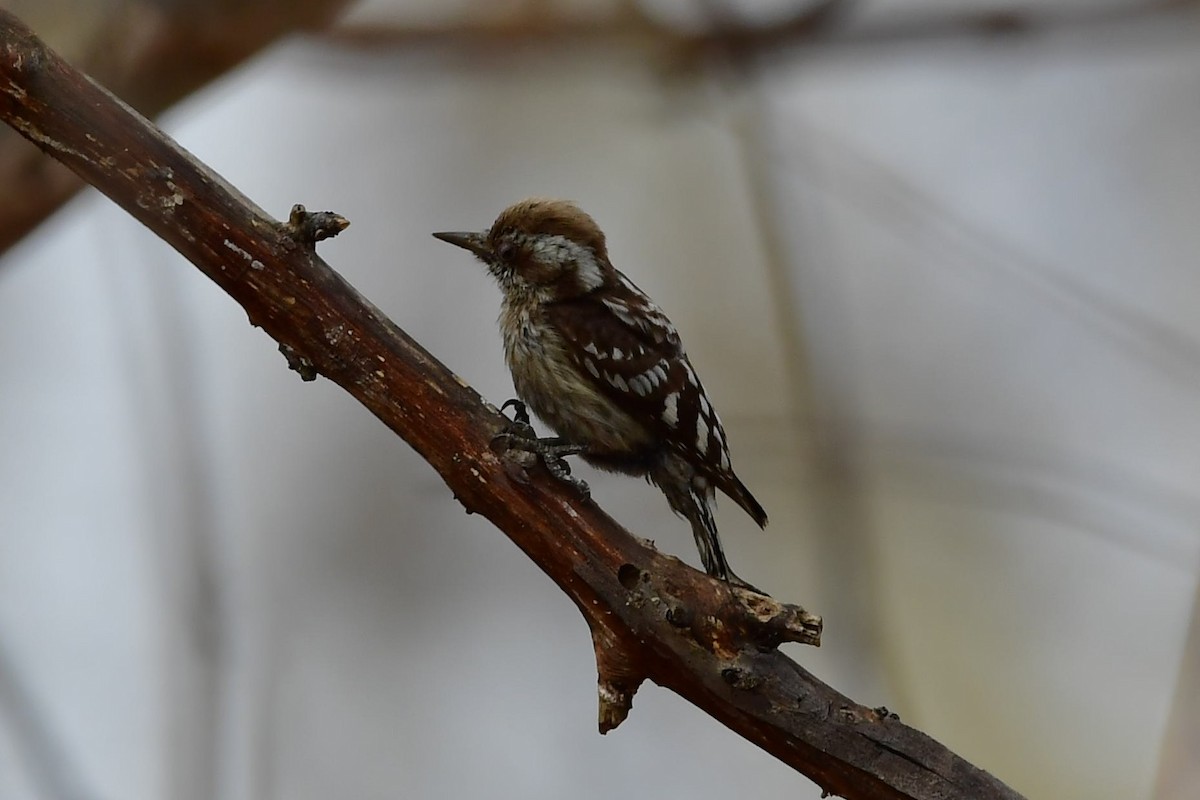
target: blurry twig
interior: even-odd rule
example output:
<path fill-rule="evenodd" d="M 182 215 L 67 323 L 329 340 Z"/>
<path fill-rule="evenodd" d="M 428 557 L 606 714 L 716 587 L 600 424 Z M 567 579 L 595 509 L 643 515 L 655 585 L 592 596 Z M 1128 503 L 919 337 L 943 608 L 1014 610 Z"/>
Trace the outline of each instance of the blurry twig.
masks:
<path fill-rule="evenodd" d="M 141 117 L 66 64 L 8 12 L 0 11 L 0 118 L 89 181 L 189 259 L 245 309 L 251 321 L 291 351 L 294 359 L 339 384 L 411 445 L 439 473 L 467 510 L 485 515 L 530 556 L 579 608 L 592 632 L 599 675 L 600 730 L 615 728 L 630 710 L 634 693 L 647 678 L 677 693 L 741 735 L 808 776 L 828 792 L 852 798 L 927 800 L 1017 800 L 1018 794 L 886 711 L 861 706 L 824 684 L 776 649 L 781 642 L 817 643 L 821 621 L 800 608 L 718 582 L 637 540 L 591 503 L 572 495 L 543 473 L 527 484 L 515 481 L 489 444 L 508 421 L 368 302 L 316 255 L 302 214 L 285 223 L 274 220 Z"/>
<path fill-rule="evenodd" d="M 697 31 L 674 28 L 649 16 L 635 3 L 622 3 L 616 13 L 600 20 L 550 12 L 534 4 L 515 14 L 455 21 L 451 24 L 434 26 L 345 23 L 332 26 L 326 36 L 336 42 L 357 46 L 400 48 L 446 48 L 472 52 L 534 46 L 573 48 L 583 44 L 643 44 L 663 54 L 667 61 L 694 68 L 697 61 L 717 56 L 783 56 L 813 48 L 841 48 L 929 42 L 944 39 L 1038 36 L 1062 32 L 1079 32 L 1189 14 L 1200 7 L 1200 0 L 1155 0 L 1097 7 L 1079 3 L 1050 8 L 1043 4 L 1023 4 L 1009 8 L 902 11 L 886 21 L 851 24 L 857 0 L 821 0 L 797 5 L 796 12 L 772 23 L 750 23 L 733 14 L 724 14 L 718 23 Z"/>
<path fill-rule="evenodd" d="M 811 3 L 800 3 L 796 13 L 769 25 L 757 25 L 732 22 L 695 33 L 669 27 L 647 15 L 636 2 L 622 3 L 614 14 L 604 18 L 582 18 L 567 12 L 549 13 L 538 4 L 530 4 L 520 13 L 463 20 L 444 26 L 396 26 L 345 23 L 334 26 L 327 33 L 328 38 L 338 42 L 375 47 L 400 47 L 505 48 L 543 44 L 570 47 L 585 43 L 611 44 L 625 42 L 649 44 L 672 53 L 677 60 L 693 60 L 717 49 L 760 50 L 785 42 L 805 40 L 848 12 L 856 0 L 821 0 Z"/>

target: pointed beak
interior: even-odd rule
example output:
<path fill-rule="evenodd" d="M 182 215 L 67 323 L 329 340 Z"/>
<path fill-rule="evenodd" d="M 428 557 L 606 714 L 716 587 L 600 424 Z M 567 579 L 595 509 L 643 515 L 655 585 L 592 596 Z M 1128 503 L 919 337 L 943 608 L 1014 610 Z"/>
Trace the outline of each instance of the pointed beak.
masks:
<path fill-rule="evenodd" d="M 486 233 L 476 232 L 433 232 L 433 236 L 438 239 L 463 248 L 470 251 L 481 259 L 487 259 L 491 254 L 491 248 L 488 243 Z"/>

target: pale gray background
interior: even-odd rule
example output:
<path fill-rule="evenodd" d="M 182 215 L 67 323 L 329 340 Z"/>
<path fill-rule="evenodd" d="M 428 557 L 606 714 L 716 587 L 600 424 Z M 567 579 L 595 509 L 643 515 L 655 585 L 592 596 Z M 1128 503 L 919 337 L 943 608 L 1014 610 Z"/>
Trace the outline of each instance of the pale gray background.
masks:
<path fill-rule="evenodd" d="M 345 214 L 354 225 L 320 252 L 392 318 L 494 402 L 512 396 L 494 325 L 499 294 L 479 267 L 428 232 L 486 226 L 504 205 L 532 193 L 575 198 L 608 232 L 613 261 L 667 308 L 724 418 L 739 471 L 772 515 L 765 534 L 728 502 L 718 518 L 739 573 L 826 616 L 825 646 L 791 653 L 821 677 L 864 703 L 886 706 L 1033 798 L 1187 798 L 1200 740 L 1182 738 L 1199 711 L 1196 595 L 1200 558 L 1200 162 L 1200 27 L 1193 15 L 1168 19 L 997 40 L 957 37 L 816 48 L 769 63 L 743 83 L 723 73 L 677 77 L 633 52 L 591 48 L 453 57 L 434 51 L 359 51 L 310 40 L 281 45 L 173 111 L 164 124 L 186 146 L 280 218 L 297 202 Z M 815 786 L 655 685 L 642 688 L 629 721 L 604 739 L 595 734 L 594 668 L 586 626 L 553 585 L 488 522 L 466 516 L 431 469 L 335 385 L 302 383 L 232 301 L 105 199 L 83 196 L 0 261 L 0 798 L 568 798 L 817 798 Z M 585 471 L 597 500 L 626 524 L 695 563 L 689 532 L 650 486 Z M 375 0 L 354 11 L 356 22 L 443 22 L 469 5 Z M 849 25 L 868 26 L 926 9 L 985 6 L 983 2 L 865 2 Z M 686 7 L 658 1 L 658 12 L 686 25 Z"/>

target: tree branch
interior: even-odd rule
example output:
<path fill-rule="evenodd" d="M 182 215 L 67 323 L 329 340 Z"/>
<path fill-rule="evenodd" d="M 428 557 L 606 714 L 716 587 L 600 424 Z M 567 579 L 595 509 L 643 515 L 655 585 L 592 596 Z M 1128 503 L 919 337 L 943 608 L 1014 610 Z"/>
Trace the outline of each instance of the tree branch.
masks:
<path fill-rule="evenodd" d="M 506 421 L 499 413 L 383 315 L 315 254 L 314 242 L 345 227 L 340 216 L 294 210 L 287 224 L 273 219 L 140 116 L 56 56 L 11 14 L 0 10 L 0 118 L 107 195 L 185 256 L 247 310 L 250 320 L 278 341 L 290 364 L 308 378 L 320 374 L 339 384 L 413 447 L 435 468 L 467 511 L 484 515 L 502 530 L 577 604 L 592 632 L 598 664 L 601 732 L 614 728 L 628 715 L 634 693 L 646 678 L 671 689 L 741 735 L 810 777 L 828 792 L 851 798 L 961 799 L 1019 798 L 1011 789 L 886 712 L 863 707 L 824 684 L 775 649 L 783 641 L 818 643 L 821 620 L 800 608 L 718 582 L 632 536 L 592 503 L 570 496 L 543 472 L 520 477 L 489 445 Z"/>

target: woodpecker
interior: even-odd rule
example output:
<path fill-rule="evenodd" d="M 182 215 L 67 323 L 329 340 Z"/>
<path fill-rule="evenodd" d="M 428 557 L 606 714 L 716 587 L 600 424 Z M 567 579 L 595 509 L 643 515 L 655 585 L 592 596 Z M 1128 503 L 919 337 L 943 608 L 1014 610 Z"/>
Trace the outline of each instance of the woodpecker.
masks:
<path fill-rule="evenodd" d="M 510 445 L 540 454 L 553 473 L 586 491 L 586 484 L 571 478 L 561 456 L 576 455 L 600 469 L 644 477 L 663 491 L 672 510 L 689 522 L 705 571 L 716 578 L 753 589 L 730 570 L 714 521 L 715 489 L 723 491 L 764 528 L 768 519 L 763 508 L 734 473 L 723 426 L 683 348 L 678 332 L 660 308 L 610 262 L 604 234 L 591 217 L 569 201 L 531 197 L 505 209 L 486 232 L 435 232 L 434 237 L 473 252 L 497 282 L 503 294 L 499 323 L 506 359 L 517 394 L 517 426 L 528 434 L 509 438 Z M 536 440 L 523 414 L 525 404 L 559 436 Z"/>

